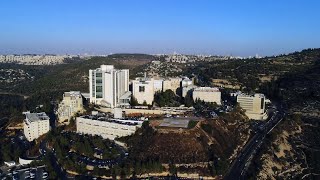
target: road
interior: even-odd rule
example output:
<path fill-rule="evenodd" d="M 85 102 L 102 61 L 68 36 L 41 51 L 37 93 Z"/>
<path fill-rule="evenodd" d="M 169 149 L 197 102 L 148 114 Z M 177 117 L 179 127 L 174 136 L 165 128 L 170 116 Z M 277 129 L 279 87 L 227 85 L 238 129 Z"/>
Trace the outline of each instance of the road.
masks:
<path fill-rule="evenodd" d="M 39 150 L 42 155 L 48 154 L 49 158 L 50 161 L 52 166 L 60 179 L 64 180 L 68 179 L 67 174 L 67 173 L 60 165 L 56 156 L 55 155 L 54 151 L 52 151 L 46 147 L 46 142 L 44 141 L 42 141 L 40 145 Z"/>
<path fill-rule="evenodd" d="M 261 145 L 267 134 L 271 132 L 279 123 L 284 118 L 285 114 L 284 110 L 280 105 L 278 108 L 277 106 L 277 111 L 273 112 L 272 116 L 271 117 L 260 131 L 259 131 L 249 140 L 235 160 L 232 163 L 230 168 L 228 172 L 225 176 L 224 179 L 229 180 L 240 180 L 244 179 L 244 174 L 257 150 Z"/>
<path fill-rule="evenodd" d="M 30 97 L 28 96 L 23 94 L 10 92 L 0 92 L 0 95 L 14 95 L 21 96 L 25 99 L 28 99 Z"/>

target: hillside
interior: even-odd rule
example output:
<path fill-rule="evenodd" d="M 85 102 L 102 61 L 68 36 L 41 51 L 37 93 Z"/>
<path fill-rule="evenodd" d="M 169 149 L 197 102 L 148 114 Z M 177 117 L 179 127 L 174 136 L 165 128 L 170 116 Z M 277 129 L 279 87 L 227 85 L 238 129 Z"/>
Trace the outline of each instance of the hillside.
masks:
<path fill-rule="evenodd" d="M 320 173 L 319 161 L 320 139 L 319 121 L 320 117 L 320 49 L 310 49 L 290 54 L 259 59 L 220 60 L 209 62 L 196 62 L 189 65 L 161 64 L 160 69 L 152 68 L 161 74 L 189 75 L 193 74 L 198 78 L 198 85 L 211 85 L 229 83 L 233 86 L 239 86 L 242 91 L 256 91 L 265 93 L 268 97 L 281 101 L 287 108 L 289 114 L 267 138 L 258 154 L 254 159 L 247 174 L 247 178 L 276 179 L 286 179 L 292 176 L 297 179 L 306 178 L 318 178 Z M 251 134 L 250 124 L 238 109 L 237 111 L 225 114 L 214 120 L 210 119 L 199 122 L 194 128 L 190 129 L 165 132 L 155 127 L 146 126 L 138 131 L 135 135 L 122 139 L 129 144 L 129 166 L 138 166 L 153 162 L 168 164 L 176 163 L 179 172 L 200 172 L 205 175 L 223 174 L 228 167 L 230 162 L 248 139 Z M 88 93 L 88 70 L 98 67 L 102 64 L 113 64 L 117 68 L 129 68 L 131 77 L 141 73 L 144 69 L 148 69 L 154 57 L 147 55 L 117 54 L 107 57 L 95 57 L 89 60 L 70 64 L 51 66 L 28 66 L 9 64 L 0 64 L 1 68 L 8 70 L 3 73 L 6 77 L 8 72 L 15 75 L 15 81 L 0 84 L 1 95 L 0 96 L 1 106 L 6 111 L 1 111 L 3 119 L 1 125 L 5 124 L 8 118 L 23 118 L 14 116 L 25 110 L 29 110 L 40 104 L 44 105 L 44 111 L 52 112 L 50 101 L 60 99 L 64 91 L 77 90 Z M 168 69 L 175 70 L 174 67 L 178 67 L 180 71 L 164 71 Z"/>
<path fill-rule="evenodd" d="M 176 165 L 179 173 L 188 172 L 188 173 L 197 172 L 201 175 L 216 175 L 223 174 L 229 166 L 229 163 L 233 156 L 244 144 L 248 139 L 250 135 L 249 124 L 244 116 L 237 109 L 229 114 L 218 119 L 210 119 L 198 122 L 198 123 L 194 128 L 188 129 L 177 129 L 152 127 L 148 125 L 144 125 L 143 128 L 138 131 L 133 135 L 128 137 L 120 138 L 120 140 L 126 142 L 129 147 L 129 157 L 132 162 L 138 162 L 145 163 L 150 161 Z"/>
<path fill-rule="evenodd" d="M 282 122 L 268 138 L 259 154 L 255 159 L 248 177 L 258 177 L 262 179 L 285 179 L 289 178 L 300 179 L 316 179 L 320 178 L 320 165 L 320 152 L 320 115 L 319 111 L 320 107 L 320 58 L 317 58 L 312 65 L 298 72 L 293 73 L 289 73 L 275 81 L 272 86 L 274 86 L 272 94 L 280 97 L 287 107 L 289 114 L 286 119 Z M 307 54 L 303 54 L 303 59 L 307 59 L 311 56 Z"/>
<path fill-rule="evenodd" d="M 320 49 L 308 49 L 300 52 L 297 52 L 286 55 L 275 56 L 271 57 L 267 57 L 259 59 L 246 59 L 224 60 L 208 62 L 204 62 L 198 63 L 193 66 L 188 67 L 185 74 L 195 74 L 199 79 L 198 83 L 201 85 L 212 85 L 217 84 L 212 82 L 212 80 L 219 80 L 216 82 L 221 82 L 223 87 L 225 84 L 234 86 L 246 91 L 255 91 L 263 87 L 265 83 L 271 82 L 288 73 L 296 73 L 309 67 L 313 65 L 316 60 L 320 58 Z M 222 82 L 225 81 L 228 83 Z"/>

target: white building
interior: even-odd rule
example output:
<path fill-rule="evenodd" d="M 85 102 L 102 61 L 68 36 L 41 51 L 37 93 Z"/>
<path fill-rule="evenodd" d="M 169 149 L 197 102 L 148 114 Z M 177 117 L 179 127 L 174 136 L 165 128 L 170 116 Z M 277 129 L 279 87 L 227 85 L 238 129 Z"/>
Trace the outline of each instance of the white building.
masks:
<path fill-rule="evenodd" d="M 194 88 L 198 87 L 194 85 L 193 80 L 189 79 L 188 77 L 184 77 L 181 82 L 181 93 L 182 97 L 186 97 L 187 94 L 192 92 Z"/>
<path fill-rule="evenodd" d="M 163 87 L 163 79 L 155 79 L 153 80 L 154 84 L 154 92 L 162 91 Z"/>
<path fill-rule="evenodd" d="M 185 63 L 187 62 L 189 58 L 187 56 L 179 54 L 172 54 L 174 55 L 170 55 L 164 59 L 168 62 L 184 63 Z"/>
<path fill-rule="evenodd" d="M 94 70 L 89 70 L 89 78 L 90 100 L 91 103 L 97 104 L 112 108 L 122 106 L 129 106 L 129 103 L 131 95 L 129 91 L 129 69 L 114 69 L 114 65 L 101 65 L 101 67 Z"/>
<path fill-rule="evenodd" d="M 133 95 L 137 100 L 139 104 L 143 104 L 145 102 L 150 105 L 152 105 L 154 98 L 155 91 L 154 89 L 155 85 L 154 83 L 154 79 L 150 78 L 145 78 L 145 77 L 143 78 L 136 78 L 136 79 L 131 81 L 132 83 L 132 93 Z"/>
<path fill-rule="evenodd" d="M 68 92 L 65 92 L 63 96 L 63 100 L 60 103 L 58 107 L 57 114 L 58 118 L 60 123 L 66 122 L 68 124 L 70 119 L 75 113 L 79 112 L 83 112 L 83 99 L 81 94 L 80 91 L 72 91 Z"/>
<path fill-rule="evenodd" d="M 247 115 L 249 119 L 262 120 L 266 119 L 267 117 L 267 115 L 265 111 L 265 97 L 263 94 L 259 94 L 249 95 L 241 94 L 237 96 L 237 102 L 239 103 L 240 107 L 244 109 L 245 110 L 245 114 Z"/>
<path fill-rule="evenodd" d="M 6 162 L 5 160 L 4 164 L 8 167 L 12 167 L 16 166 L 16 163 L 13 161 Z"/>
<path fill-rule="evenodd" d="M 194 89 L 192 93 L 193 99 L 194 101 L 198 99 L 206 102 L 217 103 L 219 105 L 221 105 L 221 93 L 218 88 L 206 87 L 198 87 Z"/>
<path fill-rule="evenodd" d="M 192 85 L 188 86 L 182 87 L 182 98 L 183 96 L 185 98 L 189 92 L 191 95 L 193 91 L 196 87 L 197 89 L 197 86 Z"/>
<path fill-rule="evenodd" d="M 38 113 L 33 113 L 27 112 L 23 114 L 27 115 L 26 116 L 26 118 L 24 121 L 24 134 L 28 141 L 32 141 L 37 138 L 46 133 L 50 130 L 49 117 L 44 112 Z"/>
<path fill-rule="evenodd" d="M 181 86 L 184 87 L 190 86 L 193 85 L 193 81 L 187 77 L 183 77 L 182 81 L 181 82 Z"/>
<path fill-rule="evenodd" d="M 117 137 L 127 136 L 132 134 L 136 131 L 139 126 L 140 128 L 143 122 L 144 121 L 132 120 L 118 119 L 106 117 L 107 116 L 96 114 L 98 115 L 89 115 L 78 117 L 76 119 L 77 129 L 77 133 L 83 134 L 96 135 L 102 136 L 102 138 L 107 138 L 113 140 Z"/>

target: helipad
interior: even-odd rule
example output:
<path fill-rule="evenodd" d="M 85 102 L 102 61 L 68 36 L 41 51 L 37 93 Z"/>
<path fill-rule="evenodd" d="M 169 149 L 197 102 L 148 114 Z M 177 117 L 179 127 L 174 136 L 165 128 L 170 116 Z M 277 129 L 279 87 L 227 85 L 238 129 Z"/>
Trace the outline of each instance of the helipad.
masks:
<path fill-rule="evenodd" d="M 162 123 L 158 126 L 162 127 L 166 127 L 181 128 L 188 128 L 188 125 L 190 120 L 185 118 L 164 118 Z"/>

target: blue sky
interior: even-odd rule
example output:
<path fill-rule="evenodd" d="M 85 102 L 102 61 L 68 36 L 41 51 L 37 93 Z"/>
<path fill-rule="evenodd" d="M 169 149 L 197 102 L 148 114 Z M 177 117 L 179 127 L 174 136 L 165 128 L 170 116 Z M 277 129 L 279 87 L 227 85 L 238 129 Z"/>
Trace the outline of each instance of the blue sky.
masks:
<path fill-rule="evenodd" d="M 258 54 L 263 56 L 290 52 L 307 48 L 320 48 L 320 1 L 316 0 L 177 0 L 90 0 L 2 0 L 0 4 L 0 54 L 21 53 L 39 53 L 76 54 L 80 53 L 99 54 L 105 54 L 122 52 L 133 53 L 171 53 L 206 54 L 237 55 L 246 56 Z"/>

